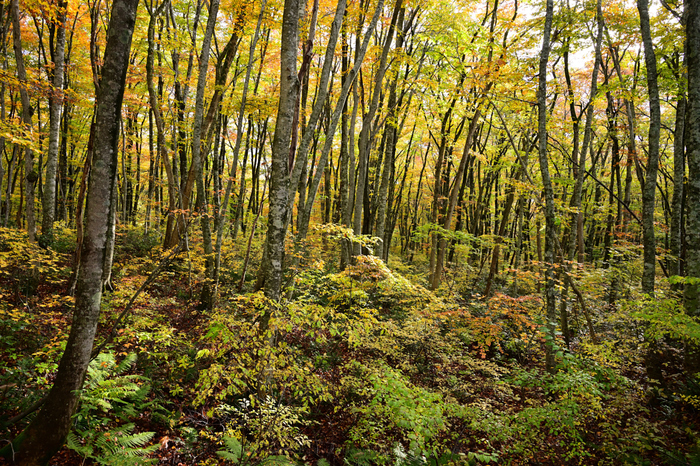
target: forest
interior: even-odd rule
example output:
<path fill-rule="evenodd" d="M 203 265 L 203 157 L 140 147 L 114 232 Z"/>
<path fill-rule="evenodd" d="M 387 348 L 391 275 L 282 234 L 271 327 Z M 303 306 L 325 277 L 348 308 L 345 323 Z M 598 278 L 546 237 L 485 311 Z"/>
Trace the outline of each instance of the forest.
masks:
<path fill-rule="evenodd" d="M 700 465 L 700 0 L 85 0 L 0 0 L 0 465 L 276 465 L 280 466 L 383 465 Z"/>

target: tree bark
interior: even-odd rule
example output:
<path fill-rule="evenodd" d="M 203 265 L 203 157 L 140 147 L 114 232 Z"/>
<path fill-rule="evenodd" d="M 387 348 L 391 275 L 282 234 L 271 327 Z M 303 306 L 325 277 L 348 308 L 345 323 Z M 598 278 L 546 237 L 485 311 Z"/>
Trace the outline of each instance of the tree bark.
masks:
<path fill-rule="evenodd" d="M 546 312 L 548 337 L 551 341 L 546 345 L 546 353 L 545 362 L 547 370 L 553 371 L 555 366 L 554 355 L 552 349 L 555 337 L 556 311 L 556 292 L 554 254 L 556 246 L 556 235 L 554 194 L 550 176 L 547 149 L 548 138 L 547 133 L 547 68 L 550 50 L 550 38 L 553 14 L 553 0 L 546 0 L 546 12 L 542 45 L 539 64 L 539 73 L 537 97 L 538 106 L 539 161 L 542 180 L 544 188 L 545 206 L 545 279 Z"/>
<path fill-rule="evenodd" d="M 237 122 L 237 128 L 236 141 L 233 152 L 233 160 L 230 171 L 222 205 L 217 213 L 217 217 L 219 220 L 216 231 L 216 246 L 215 244 L 216 255 L 214 275 L 215 275 L 215 294 L 218 293 L 218 280 L 220 267 L 224 225 L 224 217 L 227 211 L 230 197 L 233 188 L 233 184 L 243 137 L 244 125 L 245 107 L 250 80 L 254 62 L 255 50 L 257 42 L 260 36 L 261 26 L 266 6 L 266 0 L 263 0 L 257 22 L 255 32 L 250 44 L 249 57 L 242 93 Z M 244 279 L 250 252 L 250 240 L 249 247 L 246 256 L 246 263 L 239 290 L 241 289 Z M 262 209 L 259 207 L 257 217 L 259 217 Z M 255 228 L 257 221 L 253 225 L 253 233 Z M 243 175 L 240 183 L 244 183 Z M 252 241 L 252 232 L 250 238 Z"/>
<path fill-rule="evenodd" d="M 674 133 L 674 160 L 673 191 L 671 205 L 670 237 L 669 246 L 671 257 L 669 265 L 669 275 L 681 276 L 683 272 L 682 262 L 681 257 L 683 240 L 682 236 L 683 228 L 683 208 L 685 168 L 685 130 L 686 108 L 687 101 L 685 95 L 681 95 L 678 99 L 676 107 L 676 113 Z"/>
<path fill-rule="evenodd" d="M 271 168 L 269 200 L 268 228 L 265 248 L 266 250 L 262 270 L 265 276 L 264 291 L 266 296 L 274 302 L 279 301 L 281 295 L 282 273 L 288 217 L 289 191 L 288 160 L 294 114 L 299 86 L 296 63 L 298 39 L 299 0 L 285 0 L 282 25 L 280 88 L 277 117 L 272 145 Z M 266 328 L 271 314 L 267 313 L 261 325 Z"/>
<path fill-rule="evenodd" d="M 42 236 L 45 242 L 51 242 L 56 211 L 56 186 L 61 116 L 63 97 L 65 42 L 66 1 L 62 0 L 58 3 L 56 31 L 56 43 L 54 55 L 53 87 L 50 99 L 51 101 L 49 119 L 49 140 L 42 203 Z"/>
<path fill-rule="evenodd" d="M 385 124 L 386 139 L 385 151 L 380 185 L 377 202 L 376 225 L 376 235 L 381 241 L 377 244 L 375 253 L 377 257 L 384 258 L 385 252 L 390 248 L 390 242 L 385 243 L 385 236 L 389 189 L 389 182 L 394 178 L 395 164 L 395 149 L 398 137 L 400 136 L 398 129 L 397 88 L 397 84 L 399 77 L 395 76 L 391 82 L 389 91 L 388 114 Z M 400 10 L 396 28 L 398 29 L 396 48 L 400 50 L 403 45 L 403 23 L 405 11 L 405 7 Z"/>
<path fill-rule="evenodd" d="M 6 41 L 7 33 L 6 24 L 4 21 L 0 21 L 0 66 L 3 72 L 6 72 L 7 66 L 7 59 Z M 0 157 L 0 225 L 6 226 L 5 218 L 2 215 L 3 208 L 2 185 L 5 173 L 5 166 L 2 159 L 5 157 Z M 6 108 L 5 101 L 6 83 L 2 82 L 0 85 L 0 121 L 4 122 L 6 118 Z M 5 137 L 0 137 L 0 154 L 3 154 L 5 150 Z M 0 4 L 0 18 L 4 18 L 6 9 L 4 4 Z M 11 175 L 11 170 L 7 170 L 8 186 Z"/>
<path fill-rule="evenodd" d="M 203 283 L 200 300 L 201 306 L 208 309 L 213 308 L 213 289 L 211 281 L 214 274 L 214 258 L 210 224 L 207 205 L 203 170 L 202 151 L 202 143 L 204 108 L 204 97 L 211 44 L 219 6 L 219 0 L 212 0 L 209 7 L 209 15 L 200 55 L 198 79 L 196 92 L 192 144 L 192 157 L 197 193 L 195 209 L 200 215 L 206 268 L 206 277 Z"/>
<path fill-rule="evenodd" d="M 467 164 L 469 160 L 469 154 L 480 119 L 481 115 L 481 110 L 478 106 L 470 121 L 468 132 L 461 160 L 456 174 L 453 188 L 450 195 L 446 213 L 443 220 L 442 228 L 447 232 L 451 227 L 452 218 L 457 205 L 458 195 Z M 437 249 L 434 272 L 431 286 L 433 290 L 437 289 L 441 282 L 443 270 L 446 245 L 446 238 L 441 234 L 437 243 Z"/>
<path fill-rule="evenodd" d="M 648 7 L 648 0 L 637 0 L 637 5 L 640 16 L 640 25 L 644 47 L 644 54 L 647 73 L 647 78 L 650 112 L 650 120 L 648 138 L 648 156 L 646 176 L 642 194 L 644 263 L 642 281 L 642 291 L 647 294 L 653 294 L 655 285 L 655 274 L 656 260 L 655 251 L 656 245 L 654 225 L 655 196 L 659 159 L 660 127 L 661 118 L 657 74 L 657 64 L 651 34 Z"/>
<path fill-rule="evenodd" d="M 327 47 L 320 79 L 318 95 L 302 137 L 290 175 L 290 186 L 296 190 L 302 176 L 302 172 L 305 167 L 309 149 L 325 104 L 326 104 L 329 84 L 336 46 L 346 7 L 346 0 L 340 0 L 337 6 L 335 16 L 331 28 L 329 40 Z M 304 208 L 300 208 L 298 214 L 301 218 L 300 225 L 304 223 Z M 290 196 L 288 210 L 292 208 L 296 192 Z M 327 137 L 332 138 L 332 133 L 329 132 Z M 347 78 L 352 84 L 352 79 Z M 300 203 L 301 207 L 305 203 Z"/>
<path fill-rule="evenodd" d="M 700 0 L 687 0 L 686 6 L 688 15 L 686 29 L 687 50 L 688 94 L 686 152 L 688 167 L 687 198 L 687 222 L 685 231 L 686 249 L 686 274 L 691 280 L 686 283 L 684 292 L 685 306 L 686 312 L 694 317 L 700 315 L 700 255 Z"/>
<path fill-rule="evenodd" d="M 20 82 L 20 94 L 22 105 L 22 120 L 28 133 L 31 131 L 33 110 L 31 106 L 27 90 L 27 78 L 24 61 L 21 36 L 21 30 L 19 18 L 19 13 L 18 0 L 12 0 L 10 8 L 11 12 L 13 27 L 13 44 L 16 62 L 17 72 L 17 77 Z M 34 207 L 35 185 L 39 177 L 33 167 L 34 163 L 33 152 L 28 144 L 24 150 L 25 154 L 24 163 L 25 188 L 26 202 L 25 206 L 26 226 L 29 241 L 34 242 L 36 238 L 35 212 Z"/>
<path fill-rule="evenodd" d="M 109 25 L 96 112 L 94 156 L 90 177 L 85 236 L 72 326 L 65 350 L 60 362 L 55 382 L 44 405 L 30 425 L 12 444 L 2 450 L 5 456 L 11 456 L 11 451 L 16 452 L 14 459 L 18 464 L 29 466 L 46 464 L 52 456 L 62 445 L 70 429 L 72 415 L 78 403 L 78 391 L 82 386 L 90 358 L 99 317 L 102 292 L 102 273 L 107 233 L 112 212 L 116 207 L 112 201 L 112 189 L 117 167 L 119 124 L 124 89 L 138 0 L 114 0 Z"/>
<path fill-rule="evenodd" d="M 169 2 L 165 1 L 150 14 L 147 36 L 148 42 L 146 72 L 146 76 L 150 108 L 156 128 L 156 148 L 165 168 L 168 184 L 168 219 L 163 247 L 166 250 L 176 246 L 179 242 L 180 235 L 184 232 L 178 231 L 178 227 L 182 223 L 177 221 L 177 216 L 175 212 L 178 200 L 179 191 L 165 142 L 165 128 L 154 84 L 154 49 L 155 41 L 154 36 L 156 19 Z"/>
<path fill-rule="evenodd" d="M 592 138 L 592 125 L 594 114 L 594 103 L 598 90 L 598 76 L 600 65 L 602 61 L 601 48 L 604 26 L 601 0 L 597 1 L 596 12 L 597 33 L 594 51 L 594 65 L 591 78 L 590 93 L 590 98 L 587 109 L 583 143 L 578 160 L 574 160 L 576 177 L 575 184 L 570 203 L 571 208 L 578 212 L 572 213 L 571 235 L 568 254 L 571 261 L 578 250 L 578 262 L 582 263 L 584 258 L 583 231 L 583 213 L 581 209 L 583 186 L 586 171 L 585 167 L 588 148 Z"/>
<path fill-rule="evenodd" d="M 685 130 L 687 99 L 687 65 L 688 51 L 686 42 L 683 51 L 684 61 L 680 62 L 675 72 L 679 85 L 676 109 L 675 125 L 673 134 L 674 140 L 674 154 L 673 191 L 671 203 L 671 213 L 669 247 L 671 258 L 669 262 L 669 275 L 683 276 L 682 250 L 683 242 L 683 225 L 685 162 Z M 687 15 L 685 9 L 681 20 L 687 23 Z M 674 285 L 674 289 L 679 289 L 678 285 Z"/>
<path fill-rule="evenodd" d="M 339 198 L 341 213 L 341 224 L 346 227 L 350 227 L 351 217 L 350 186 L 353 180 L 354 170 L 354 159 L 351 167 L 349 145 L 354 142 L 349 140 L 349 117 L 348 113 L 349 107 L 346 99 L 345 105 L 341 117 L 341 132 L 339 188 Z M 343 23 L 342 32 L 341 83 L 344 85 L 347 76 L 349 64 L 347 35 L 346 30 L 347 26 Z M 343 270 L 349 265 L 352 243 L 347 239 L 343 239 L 341 245 L 339 268 Z"/>
<path fill-rule="evenodd" d="M 357 76 L 369 44 L 369 40 L 376 26 L 382 1 L 380 0 L 379 4 L 372 19 L 362 45 L 357 53 L 354 65 L 347 79 L 343 85 L 339 98 L 329 122 L 326 134 L 326 139 L 313 179 L 310 180 L 308 196 L 303 211 L 300 215 L 303 215 L 298 234 L 298 240 L 304 240 L 308 231 L 311 213 L 316 194 L 326 167 L 332 146 L 333 138 L 352 84 Z M 383 60 L 380 65 L 381 69 L 385 69 L 386 56 L 383 55 Z M 392 29 L 395 22 L 396 15 L 395 11 Z M 391 31 L 387 41 L 391 42 Z M 375 91 L 379 93 L 378 87 Z"/>

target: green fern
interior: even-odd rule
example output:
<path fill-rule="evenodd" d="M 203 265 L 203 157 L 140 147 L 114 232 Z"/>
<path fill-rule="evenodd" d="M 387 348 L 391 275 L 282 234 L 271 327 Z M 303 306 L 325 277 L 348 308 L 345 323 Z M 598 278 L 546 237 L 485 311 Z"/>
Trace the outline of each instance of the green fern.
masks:
<path fill-rule="evenodd" d="M 153 432 L 132 433 L 134 426 L 133 424 L 127 424 L 97 435 L 95 441 L 96 450 L 102 453 L 94 458 L 99 464 L 112 465 L 150 464 L 156 461 L 153 459 L 144 459 L 143 457 L 155 451 L 159 445 L 144 446 L 150 441 L 154 434 Z"/>
<path fill-rule="evenodd" d="M 226 450 L 217 451 L 217 455 L 224 459 L 231 461 L 235 464 L 239 463 L 241 461 L 243 453 L 243 447 L 239 440 L 233 437 L 228 436 L 224 436 L 224 440 L 226 448 Z"/>
<path fill-rule="evenodd" d="M 146 401 L 151 386 L 146 378 L 135 375 L 122 375 L 136 362 L 136 356 L 132 354 L 117 363 L 112 353 L 101 354 L 90 364 L 81 397 L 79 408 L 74 417 L 74 429 L 67 437 L 67 446 L 86 458 L 93 459 L 97 464 L 118 465 L 152 464 L 155 460 L 143 458 L 157 449 L 158 445 L 147 446 L 154 434 L 153 432 L 133 433 L 135 427 L 133 423 L 118 425 L 118 421 L 127 422 L 153 405 Z"/>
<path fill-rule="evenodd" d="M 89 443 L 83 444 L 74 431 L 70 431 L 68 435 L 66 441 L 67 447 L 75 451 L 80 455 L 86 458 L 91 457 L 94 451 L 93 445 Z"/>

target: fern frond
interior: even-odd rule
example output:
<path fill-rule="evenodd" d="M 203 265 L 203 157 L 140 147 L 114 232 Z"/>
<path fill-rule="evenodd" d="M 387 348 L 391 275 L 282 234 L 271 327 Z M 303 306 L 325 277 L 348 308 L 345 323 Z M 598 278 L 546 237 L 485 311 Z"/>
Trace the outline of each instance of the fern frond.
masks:
<path fill-rule="evenodd" d="M 113 374 L 117 375 L 121 374 L 126 371 L 135 363 L 137 359 L 137 355 L 135 353 L 131 353 L 124 358 L 114 369 L 112 372 Z"/>
<path fill-rule="evenodd" d="M 81 443 L 74 431 L 70 431 L 66 439 L 66 443 L 67 447 L 75 451 L 80 455 L 87 458 L 92 456 L 93 451 L 93 447 L 89 443 L 85 445 L 81 445 Z"/>
<path fill-rule="evenodd" d="M 224 441 L 226 446 L 226 450 L 217 451 L 217 455 L 218 455 L 224 459 L 237 463 L 241 460 L 243 453 L 243 449 L 242 445 L 239 440 L 233 437 L 228 436 L 224 436 Z"/>

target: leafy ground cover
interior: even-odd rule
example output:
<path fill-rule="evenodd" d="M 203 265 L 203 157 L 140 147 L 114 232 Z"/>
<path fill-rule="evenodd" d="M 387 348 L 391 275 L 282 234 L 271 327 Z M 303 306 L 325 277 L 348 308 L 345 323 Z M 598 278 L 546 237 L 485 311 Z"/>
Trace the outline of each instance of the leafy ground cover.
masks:
<path fill-rule="evenodd" d="M 574 272 L 592 328 L 577 301 L 571 303 L 570 342 L 545 338 L 543 304 L 537 292 L 538 271 L 518 271 L 503 279 L 492 297 L 475 294 L 479 278 L 472 269 L 452 270 L 452 277 L 436 293 L 426 290 L 419 258 L 412 265 L 393 260 L 388 266 L 372 256 L 360 256 L 355 264 L 340 272 L 330 240 L 315 237 L 298 269 L 289 275 L 286 297 L 278 306 L 252 290 L 254 277 L 237 293 L 244 247 L 228 243 L 219 284 L 220 300 L 214 311 L 198 310 L 196 299 L 203 274 L 196 250 L 180 256 L 135 300 L 123 323 L 91 364 L 68 443 L 51 464 L 270 464 L 432 464 L 610 464 L 697 464 L 700 459 L 699 427 L 700 385 L 683 367 L 683 357 L 699 340 L 697 322 L 683 314 L 669 289 L 654 304 L 639 299 L 632 284 L 637 274 L 633 267 L 616 276 L 628 277 L 627 296 L 611 304 L 606 299 L 610 271 L 580 269 Z M 28 243 L 21 232 L 3 229 L 0 250 L 0 404 L 3 438 L 12 438 L 31 418 L 31 410 L 50 387 L 67 335 L 72 311 L 70 251 L 44 250 Z M 106 294 L 97 344 L 106 340 L 118 317 L 159 260 L 159 250 L 132 231 L 121 234 L 114 271 L 115 290 Z M 663 364 L 663 381 L 649 380 L 643 367 L 651 335 Z M 544 370 L 545 345 L 554 347 L 558 367 L 551 374 Z"/>

